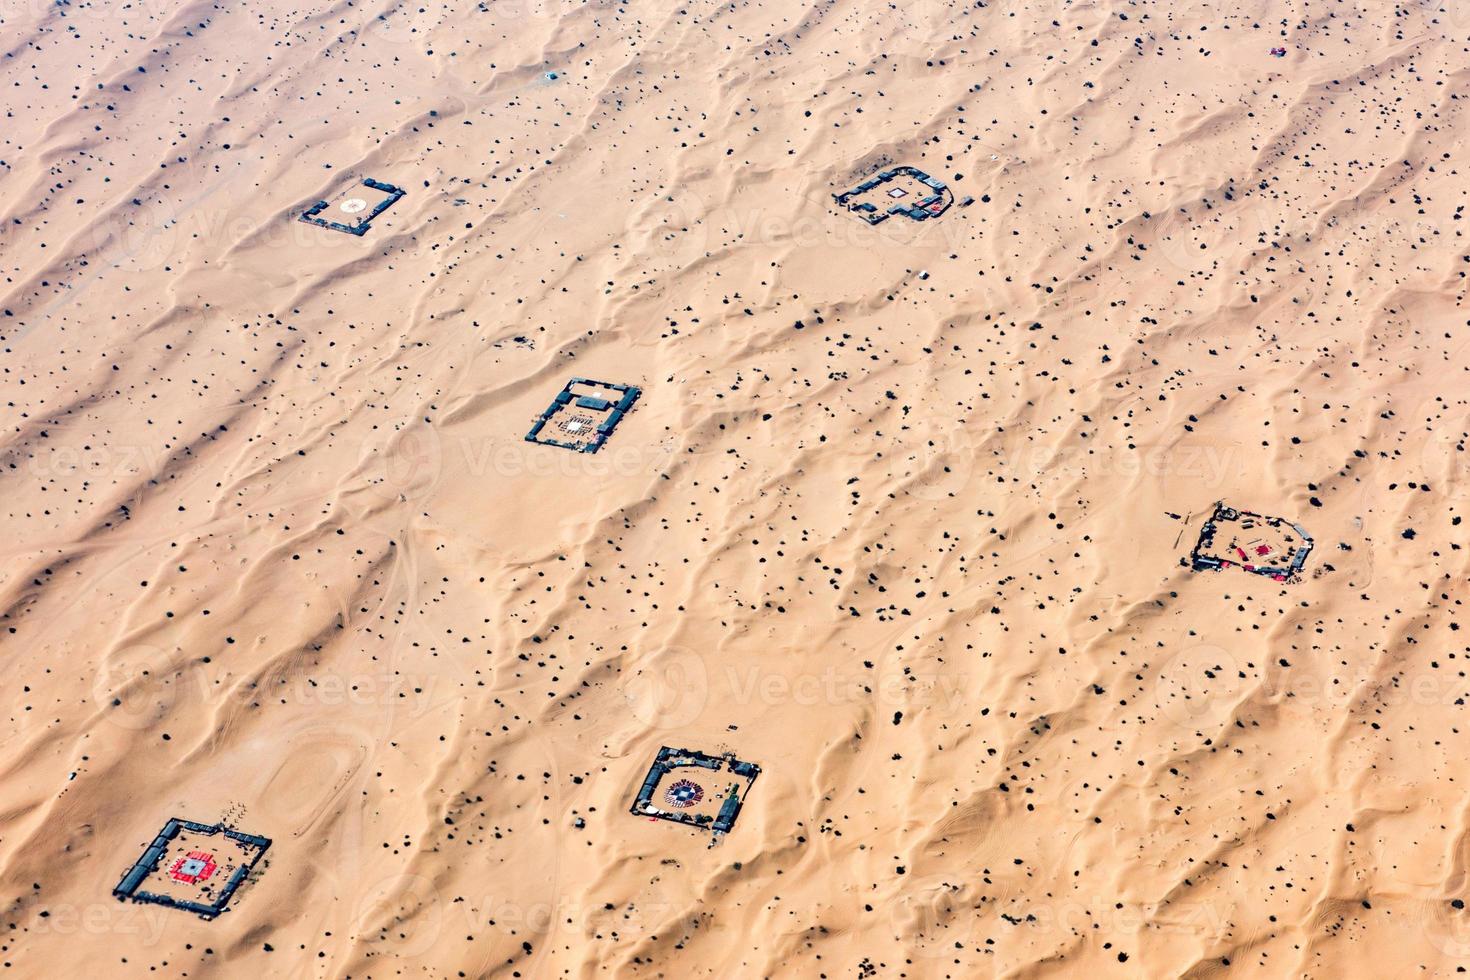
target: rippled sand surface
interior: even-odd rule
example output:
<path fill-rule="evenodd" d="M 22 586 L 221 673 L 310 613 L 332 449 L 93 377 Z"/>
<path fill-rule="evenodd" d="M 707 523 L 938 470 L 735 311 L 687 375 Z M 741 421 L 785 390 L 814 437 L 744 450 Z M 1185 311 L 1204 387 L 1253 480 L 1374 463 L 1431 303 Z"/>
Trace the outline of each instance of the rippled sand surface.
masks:
<path fill-rule="evenodd" d="M 1467 199 L 1470 9 L 1450 3 L 878 2 L 131 2 L 0 4 L 0 512 L 1 516 L 0 959 L 14 976 L 519 977 L 1444 976 L 1470 965 L 1466 635 Z M 171 816 L 270 837 L 270 849 L 218 919 L 114 899 L 112 889 Z M 733 830 L 723 838 L 628 812 L 660 745 L 731 754 L 762 767 Z M 1217 501 L 1299 523 L 1315 541 L 1300 582 L 1181 565 Z M 601 452 L 586 455 L 524 441 L 535 418 L 573 376 L 634 385 L 643 393 Z M 898 164 L 946 182 L 956 202 L 940 219 L 864 225 L 831 196 Z M 358 238 L 296 220 L 366 176 L 407 192 Z"/>

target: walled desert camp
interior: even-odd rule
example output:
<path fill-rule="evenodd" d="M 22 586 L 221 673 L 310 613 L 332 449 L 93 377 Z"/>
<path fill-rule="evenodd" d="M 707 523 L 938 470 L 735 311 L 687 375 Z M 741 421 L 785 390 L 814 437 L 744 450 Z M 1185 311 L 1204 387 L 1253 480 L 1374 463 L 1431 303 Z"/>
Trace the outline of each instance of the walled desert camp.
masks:
<path fill-rule="evenodd" d="M 1470 684 L 1465 613 L 1470 496 L 1470 8 L 1444 1 L 993 0 L 309 2 L 17 0 L 0 5 L 0 499 L 6 559 L 0 565 L 0 965 L 13 977 L 514 978 L 1443 977 L 1470 969 Z"/>

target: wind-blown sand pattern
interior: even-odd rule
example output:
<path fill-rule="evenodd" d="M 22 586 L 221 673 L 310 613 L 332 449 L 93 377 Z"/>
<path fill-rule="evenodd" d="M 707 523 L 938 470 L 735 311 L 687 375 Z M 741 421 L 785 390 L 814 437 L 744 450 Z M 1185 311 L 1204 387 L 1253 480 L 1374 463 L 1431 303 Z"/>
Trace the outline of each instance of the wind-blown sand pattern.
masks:
<path fill-rule="evenodd" d="M 0 379 L 4 402 L 0 643 L 7 682 L 0 768 L 0 960 L 15 976 L 521 977 L 1444 976 L 1470 965 L 1470 728 L 1465 635 L 1470 355 L 1466 301 L 1470 7 L 1444 2 L 685 2 L 208 3 L 0 3 Z M 111 889 L 170 817 L 235 827 L 272 845 L 218 919 L 113 899 Z M 721 837 L 629 811 L 660 746 L 734 755 L 761 767 L 733 831 Z M 1300 524 L 1316 543 L 1298 582 L 1181 565 L 1217 501 Z M 529 427 L 572 376 L 637 386 L 638 404 L 596 454 L 526 442 Z M 943 180 L 957 202 L 939 219 L 865 225 L 831 196 L 901 164 Z M 367 176 L 406 191 L 359 239 L 297 220 Z"/>

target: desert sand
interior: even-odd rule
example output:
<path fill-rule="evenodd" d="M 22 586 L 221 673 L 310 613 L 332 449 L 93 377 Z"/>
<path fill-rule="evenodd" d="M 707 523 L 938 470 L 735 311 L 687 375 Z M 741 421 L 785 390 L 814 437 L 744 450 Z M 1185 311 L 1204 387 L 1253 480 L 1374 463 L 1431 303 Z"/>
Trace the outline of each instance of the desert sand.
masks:
<path fill-rule="evenodd" d="M 1470 966 L 1470 746 L 1464 610 L 1470 497 L 1467 191 L 1470 7 L 1423 2 L 664 2 L 19 2 L 0 5 L 0 319 L 3 726 L 0 731 L 0 963 L 26 977 L 1435 977 Z M 216 919 L 112 894 L 170 817 L 231 828 L 272 842 Z M 735 756 L 761 768 L 727 835 L 629 812 L 661 745 Z M 1183 565 L 1216 501 L 1300 524 L 1315 544 L 1296 580 Z M 638 401 L 596 454 L 526 441 L 535 419 L 574 376 L 638 387 Z M 832 196 L 897 165 L 919 167 L 954 194 L 943 216 L 866 225 Z M 366 177 L 405 191 L 360 237 L 299 220 L 317 201 L 354 200 Z"/>

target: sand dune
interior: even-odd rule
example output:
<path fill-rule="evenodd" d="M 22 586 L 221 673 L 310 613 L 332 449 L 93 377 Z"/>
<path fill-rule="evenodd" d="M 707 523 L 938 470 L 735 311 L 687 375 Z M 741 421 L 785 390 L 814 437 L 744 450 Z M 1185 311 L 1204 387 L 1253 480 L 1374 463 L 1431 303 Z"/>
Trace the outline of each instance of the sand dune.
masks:
<path fill-rule="evenodd" d="M 429 4 L 30 3 L 0 6 L 3 440 L 0 647 L 9 681 L 0 768 L 3 963 L 22 976 L 520 977 L 1441 976 L 1470 965 L 1463 516 L 1470 503 L 1464 57 L 1470 14 L 1448 3 L 749 3 L 516 0 Z M 112 894 L 170 817 L 270 838 L 270 846 L 215 919 Z M 629 812 L 661 745 L 758 765 L 728 834 Z M 1183 565 L 1217 501 L 1300 524 L 1315 540 L 1297 581 Z M 640 397 L 596 454 L 526 441 L 526 432 L 572 377 L 636 386 Z M 832 196 L 899 165 L 943 182 L 953 203 L 933 220 L 865 223 Z M 350 225 L 376 204 L 367 177 L 405 192 L 358 237 L 298 220 L 316 202 Z M 716 813 L 733 776 L 694 769 L 698 813 Z M 168 854 L 150 881 L 191 890 Z M 574 407 L 574 436 L 608 409 Z"/>

